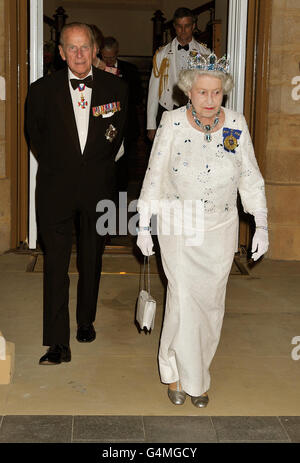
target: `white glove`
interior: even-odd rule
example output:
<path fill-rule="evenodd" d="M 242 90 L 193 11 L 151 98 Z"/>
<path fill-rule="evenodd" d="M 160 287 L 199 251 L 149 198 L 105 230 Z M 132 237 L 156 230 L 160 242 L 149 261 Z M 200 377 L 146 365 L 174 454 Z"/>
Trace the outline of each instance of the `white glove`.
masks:
<path fill-rule="evenodd" d="M 137 245 L 140 249 L 143 255 L 148 256 L 155 254 L 153 250 L 153 242 L 150 231 L 146 230 L 143 230 L 138 232 Z"/>
<path fill-rule="evenodd" d="M 256 230 L 252 242 L 252 247 L 251 251 L 252 253 L 252 257 L 254 261 L 258 260 L 261 256 L 267 252 L 269 244 L 268 235 L 267 212 L 267 210 L 259 210 L 255 211 L 254 215 L 256 226 Z"/>

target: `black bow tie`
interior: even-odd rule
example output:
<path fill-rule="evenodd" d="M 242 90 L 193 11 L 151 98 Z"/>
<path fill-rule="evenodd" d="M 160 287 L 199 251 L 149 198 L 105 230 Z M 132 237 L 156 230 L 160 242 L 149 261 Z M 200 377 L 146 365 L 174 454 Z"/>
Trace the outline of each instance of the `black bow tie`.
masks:
<path fill-rule="evenodd" d="M 92 84 L 93 78 L 91 74 L 84 79 L 70 79 L 71 84 L 74 90 L 78 88 L 79 86 L 79 84 L 84 84 L 88 87 L 92 88 Z"/>
<path fill-rule="evenodd" d="M 179 44 L 178 45 L 178 50 L 184 49 L 186 51 L 190 50 L 189 49 L 189 44 L 188 44 L 184 46 L 183 46 Z"/>

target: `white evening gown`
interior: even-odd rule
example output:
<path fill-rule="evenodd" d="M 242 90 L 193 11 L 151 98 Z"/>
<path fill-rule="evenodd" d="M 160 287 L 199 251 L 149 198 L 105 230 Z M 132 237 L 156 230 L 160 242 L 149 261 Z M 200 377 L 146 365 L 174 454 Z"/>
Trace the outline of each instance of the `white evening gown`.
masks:
<path fill-rule="evenodd" d="M 250 136 L 244 116 L 225 108 L 225 119 L 223 127 L 212 134 L 212 142 L 207 142 L 203 133 L 192 127 L 188 121 L 186 108 L 182 107 L 176 110 L 164 113 L 156 135 L 138 203 L 139 213 L 147 207 L 151 214 L 157 214 L 159 225 L 158 237 L 164 271 L 168 280 L 167 299 L 159 352 L 159 369 L 162 383 L 170 383 L 180 380 L 184 390 L 191 396 L 199 396 L 210 388 L 209 368 L 219 342 L 224 312 L 226 288 L 228 278 L 238 242 L 237 189 L 239 191 L 245 212 L 252 213 L 259 209 L 266 209 L 266 203 L 263 180 L 256 161 Z M 200 226 L 203 233 L 203 242 L 189 247 L 183 234 L 162 234 L 161 227 L 165 219 L 158 200 L 170 200 L 182 206 L 184 200 L 199 200 L 204 209 L 204 224 L 193 224 L 193 230 Z"/>

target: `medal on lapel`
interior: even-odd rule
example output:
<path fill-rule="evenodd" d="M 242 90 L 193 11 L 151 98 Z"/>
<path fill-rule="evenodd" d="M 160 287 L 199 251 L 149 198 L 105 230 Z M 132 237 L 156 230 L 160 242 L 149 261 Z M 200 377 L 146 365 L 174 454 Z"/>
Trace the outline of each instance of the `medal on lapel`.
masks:
<path fill-rule="evenodd" d="M 111 123 L 105 133 L 106 140 L 107 139 L 111 143 L 116 136 L 117 134 L 117 130 Z"/>

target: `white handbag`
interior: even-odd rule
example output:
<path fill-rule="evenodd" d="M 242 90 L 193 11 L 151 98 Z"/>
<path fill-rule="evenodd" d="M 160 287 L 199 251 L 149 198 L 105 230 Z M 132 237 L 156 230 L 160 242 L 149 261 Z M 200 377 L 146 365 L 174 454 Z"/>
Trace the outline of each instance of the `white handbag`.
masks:
<path fill-rule="evenodd" d="M 141 277 L 140 280 L 140 290 L 137 302 L 136 320 L 139 325 L 142 331 L 145 327 L 149 331 L 154 328 L 154 324 L 156 309 L 156 302 L 153 298 L 150 293 L 150 277 L 149 260 L 149 256 L 147 256 L 148 266 L 148 288 L 146 288 L 145 279 L 145 265 L 146 255 L 144 258 L 143 272 L 141 272 L 141 276 L 143 276 L 143 287 L 141 290 Z"/>

